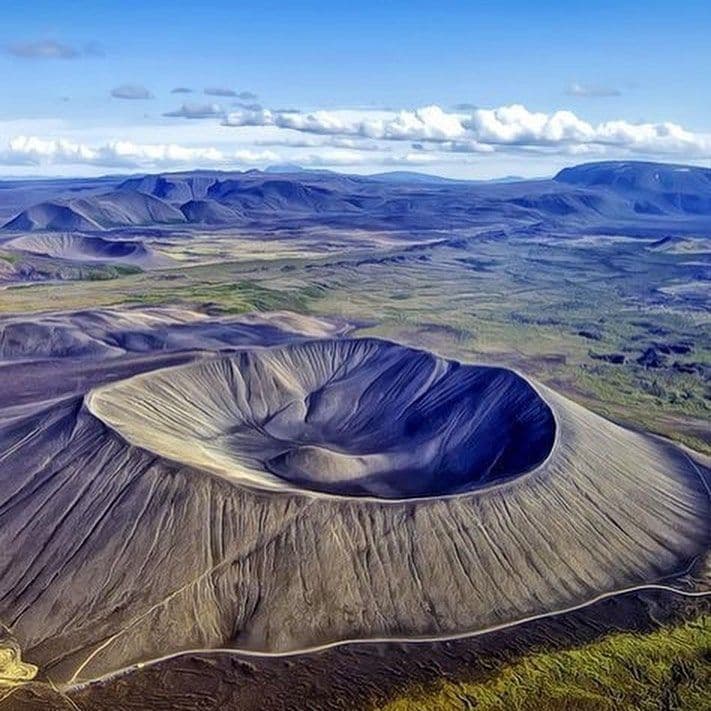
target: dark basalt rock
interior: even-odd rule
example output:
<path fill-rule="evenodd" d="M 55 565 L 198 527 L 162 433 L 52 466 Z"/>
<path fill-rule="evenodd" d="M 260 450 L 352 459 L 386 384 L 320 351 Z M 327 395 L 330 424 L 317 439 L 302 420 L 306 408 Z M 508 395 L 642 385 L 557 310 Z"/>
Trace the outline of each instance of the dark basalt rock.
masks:
<path fill-rule="evenodd" d="M 657 351 L 655 347 L 650 347 L 645 350 L 643 354 L 636 359 L 636 362 L 646 368 L 662 368 L 666 366 L 667 362 L 665 356 Z"/>
<path fill-rule="evenodd" d="M 599 360 L 613 364 L 621 364 L 625 363 L 626 359 L 625 355 L 620 353 L 597 353 L 590 351 L 589 353 L 589 357 L 595 360 Z"/>

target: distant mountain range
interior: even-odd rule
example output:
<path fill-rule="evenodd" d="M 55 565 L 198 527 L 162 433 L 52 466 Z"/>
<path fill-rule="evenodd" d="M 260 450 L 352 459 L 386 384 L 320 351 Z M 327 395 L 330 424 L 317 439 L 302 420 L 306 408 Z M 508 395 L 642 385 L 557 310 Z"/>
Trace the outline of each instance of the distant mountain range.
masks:
<path fill-rule="evenodd" d="M 121 228 L 191 226 L 222 228 L 262 224 L 275 226 L 314 223 L 356 227 L 416 229 L 440 229 L 506 222 L 525 225 L 617 225 L 648 224 L 659 228 L 668 223 L 711 226 L 711 170 L 698 167 L 638 162 L 601 162 L 564 169 L 552 179 L 493 182 L 460 181 L 407 172 L 359 176 L 301 169 L 297 166 L 278 166 L 262 171 L 230 172 L 198 171 L 91 180 L 59 180 L 0 184 L 4 190 L 0 203 L 10 217 L 1 228 L 7 231 L 97 232 Z M 21 209 L 11 212 L 15 204 Z"/>

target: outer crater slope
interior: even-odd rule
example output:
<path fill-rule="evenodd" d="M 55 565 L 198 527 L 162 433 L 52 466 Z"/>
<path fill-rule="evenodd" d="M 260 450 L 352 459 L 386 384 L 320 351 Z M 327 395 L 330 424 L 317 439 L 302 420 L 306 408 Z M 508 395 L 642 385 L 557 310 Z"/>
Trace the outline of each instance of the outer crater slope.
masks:
<path fill-rule="evenodd" d="M 249 352 L 139 376 L 92 392 L 87 399 L 90 410 L 129 441 L 161 455 L 213 471 L 235 480 L 267 488 L 283 488 L 289 484 L 332 494 L 403 498 L 461 493 L 523 473 L 541 462 L 552 449 L 556 424 L 550 409 L 527 382 L 511 371 L 499 368 L 467 366 L 384 341 L 364 339 L 318 341 L 274 349 Z"/>
<path fill-rule="evenodd" d="M 534 387 L 509 371 L 461 366 L 381 341 L 322 341 L 207 358 L 97 388 L 88 398 L 69 397 L 14 409 L 0 425 L 0 618 L 11 628 L 24 658 L 54 680 L 87 679 L 184 650 L 231 646 L 263 653 L 294 652 L 344 640 L 440 637 L 475 632 L 583 604 L 599 596 L 676 574 L 709 549 L 709 497 L 696 467 L 682 450 L 664 441 L 621 428 L 544 387 Z M 107 358 L 105 383 L 116 369 Z M 411 432 L 410 450 L 397 442 Z"/>

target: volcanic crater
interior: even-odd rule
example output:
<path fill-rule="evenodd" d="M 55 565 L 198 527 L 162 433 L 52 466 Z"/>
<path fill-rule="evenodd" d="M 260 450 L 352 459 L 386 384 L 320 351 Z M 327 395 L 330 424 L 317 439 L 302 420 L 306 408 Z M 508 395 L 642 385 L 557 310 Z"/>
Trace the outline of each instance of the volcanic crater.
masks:
<path fill-rule="evenodd" d="M 431 497 L 464 493 L 521 475 L 539 465 L 550 453 L 555 437 L 555 419 L 549 406 L 525 380 L 508 369 L 461 364 L 378 339 L 321 340 L 283 347 L 244 352 L 140 376 L 96 390 L 87 397 L 88 409 L 132 443 L 157 454 L 219 473 L 228 478 L 260 488 L 296 488 L 333 495 L 397 499 Z"/>
<path fill-rule="evenodd" d="M 216 343 L 214 330 L 191 332 L 192 358 L 187 364 L 166 368 L 141 353 L 130 367 L 153 368 L 121 379 L 112 350 L 78 393 L 9 409 L 0 423 L 0 485 L 5 494 L 0 541 L 11 554 L 0 578 L 0 598 L 22 655 L 43 673 L 64 681 L 87 680 L 186 650 L 230 648 L 269 654 L 294 653 L 352 640 L 431 639 L 478 632 L 580 605 L 598 597 L 686 572 L 708 549 L 709 497 L 699 468 L 686 452 L 666 441 L 617 426 L 539 383 L 531 383 L 505 369 L 464 365 L 378 339 L 333 338 L 338 330 L 310 324 L 317 340 L 253 345 L 261 329 Z M 103 312 L 89 331 L 95 341 L 109 344 L 127 323 Z M 147 343 L 157 344 L 185 326 L 162 321 Z M 58 379 L 54 367 L 42 372 L 53 382 Z M 68 327 L 87 322 L 77 314 Z"/>

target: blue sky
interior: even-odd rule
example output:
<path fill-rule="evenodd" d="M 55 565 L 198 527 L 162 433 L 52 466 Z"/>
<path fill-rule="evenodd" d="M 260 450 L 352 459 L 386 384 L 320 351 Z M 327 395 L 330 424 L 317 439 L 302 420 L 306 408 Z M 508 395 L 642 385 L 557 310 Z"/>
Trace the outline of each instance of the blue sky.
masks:
<path fill-rule="evenodd" d="M 285 161 L 365 172 L 407 167 L 444 174 L 477 177 L 544 174 L 570 163 L 610 157 L 669 160 L 707 164 L 711 150 L 711 42 L 711 3 L 695 2 L 436 2 L 210 2 L 77 2 L 4 0 L 0 28 L 0 74 L 6 100 L 0 104 L 0 174 L 83 174 L 214 165 L 243 168 Z M 235 96 L 205 95 L 209 88 L 234 91 Z M 177 87 L 191 88 L 193 93 L 170 93 Z"/>

